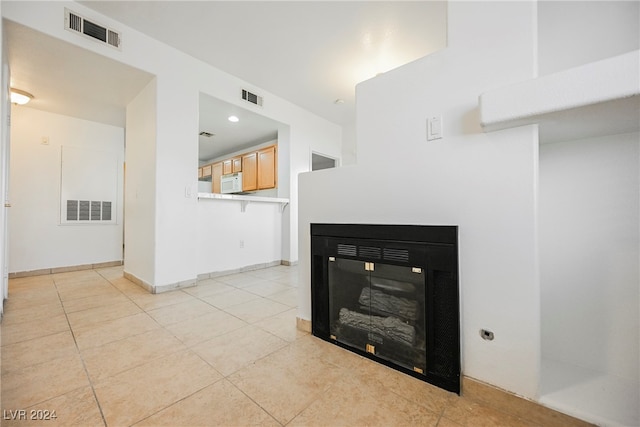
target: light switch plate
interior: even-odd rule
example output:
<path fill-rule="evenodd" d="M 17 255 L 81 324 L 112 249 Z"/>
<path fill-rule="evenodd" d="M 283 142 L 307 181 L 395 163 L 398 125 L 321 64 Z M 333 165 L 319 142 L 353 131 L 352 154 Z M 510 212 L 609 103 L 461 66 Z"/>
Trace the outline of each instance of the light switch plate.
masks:
<path fill-rule="evenodd" d="M 443 138 L 442 116 L 434 116 L 427 119 L 427 140 L 429 141 Z"/>

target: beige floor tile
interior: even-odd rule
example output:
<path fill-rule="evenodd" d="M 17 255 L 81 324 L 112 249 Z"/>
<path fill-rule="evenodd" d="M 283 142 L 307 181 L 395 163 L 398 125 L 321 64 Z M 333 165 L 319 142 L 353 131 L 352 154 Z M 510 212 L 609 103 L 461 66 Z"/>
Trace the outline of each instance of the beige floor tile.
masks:
<path fill-rule="evenodd" d="M 291 348 L 296 344 L 292 344 L 246 367 L 227 377 L 230 381 L 282 424 L 286 424 L 304 409 L 324 394 L 330 386 L 345 374 L 343 370 L 320 359 L 311 354 L 302 355 Z"/>
<path fill-rule="evenodd" d="M 54 278 L 54 282 L 58 290 L 67 293 L 73 291 L 80 290 L 88 288 L 100 287 L 102 285 L 110 283 L 98 274 L 91 274 L 91 276 L 87 278 L 81 278 L 79 279 L 75 278 L 72 280 L 62 280 Z"/>
<path fill-rule="evenodd" d="M 260 282 L 262 279 L 258 277 L 250 275 L 249 273 L 239 273 L 230 275 L 216 277 L 215 280 L 238 288 L 242 288 Z"/>
<path fill-rule="evenodd" d="M 68 301 L 90 297 L 114 298 L 121 295 L 121 292 L 103 279 L 101 283 L 96 285 L 79 288 L 66 289 L 64 290 L 59 288 L 58 292 L 63 303 Z"/>
<path fill-rule="evenodd" d="M 287 345 L 285 341 L 271 334 L 251 325 L 248 325 L 242 328 L 206 341 L 193 347 L 192 350 L 199 355 L 219 372 L 226 376 Z"/>
<path fill-rule="evenodd" d="M 59 302 L 60 299 L 56 289 L 47 289 L 40 290 L 32 290 L 20 292 L 16 295 L 9 295 L 9 299 L 7 301 L 7 309 L 16 309 L 27 308 L 40 305 L 45 305 Z"/>
<path fill-rule="evenodd" d="M 140 313 L 103 322 L 98 324 L 73 329 L 77 344 L 81 350 L 102 345 L 125 338 L 143 333 L 160 327 L 160 325 L 156 322 L 146 313 Z"/>
<path fill-rule="evenodd" d="M 258 283 L 242 288 L 243 290 L 265 297 L 285 291 L 291 288 L 283 284 L 267 280 L 265 280 Z"/>
<path fill-rule="evenodd" d="M 120 277 L 115 279 L 111 279 L 110 282 L 113 286 L 129 297 L 141 295 L 148 295 L 149 291 L 136 284 L 128 279 L 123 277 Z"/>
<path fill-rule="evenodd" d="M 353 377 L 357 377 L 371 389 L 385 388 L 395 393 L 416 404 L 421 405 L 432 412 L 439 414 L 443 411 L 445 407 L 459 398 L 456 394 L 448 392 L 423 381 L 397 371 L 386 366 L 363 358 L 363 362 L 359 364 L 358 369 L 353 371 Z"/>
<path fill-rule="evenodd" d="M 293 273 L 297 275 L 297 267 L 293 267 L 289 266 L 280 265 L 278 266 L 271 267 L 264 269 L 256 270 L 245 273 L 262 279 L 268 279 L 270 280 L 288 276 Z"/>
<path fill-rule="evenodd" d="M 324 425 L 328 423 L 333 426 L 433 426 L 437 425 L 440 414 L 432 412 L 403 398 L 385 388 L 370 388 L 367 384 L 355 379 L 343 377 L 329 387 L 326 392 L 305 409 L 288 425 L 293 426 Z"/>
<path fill-rule="evenodd" d="M 61 314 L 46 318 L 42 318 L 34 320 L 2 325 L 2 346 L 30 340 L 69 330 L 69 326 L 65 315 Z"/>
<path fill-rule="evenodd" d="M 57 285 L 62 285 L 75 283 L 80 282 L 91 282 L 89 281 L 100 279 L 101 277 L 95 270 L 85 269 L 87 270 L 72 271 L 60 273 L 52 274 L 51 276 Z"/>
<path fill-rule="evenodd" d="M 129 300 L 125 300 L 118 303 L 96 307 L 80 311 L 68 312 L 67 316 L 70 324 L 73 330 L 81 329 L 102 323 L 108 321 L 130 316 L 142 312 L 142 310 L 135 304 Z"/>
<path fill-rule="evenodd" d="M 268 298 L 279 303 L 284 304 L 290 307 L 297 307 L 298 303 L 298 290 L 295 288 L 287 288 L 284 291 L 269 295 Z"/>
<path fill-rule="evenodd" d="M 265 298 L 260 298 L 226 308 L 227 312 L 249 323 L 254 323 L 262 319 L 281 313 L 290 309 L 288 306 L 270 300 Z"/>
<path fill-rule="evenodd" d="M 57 290 L 53 280 L 36 280 L 17 282 L 22 279 L 11 279 L 9 282 L 9 298 L 20 298 L 43 294 L 49 292 L 57 292 Z"/>
<path fill-rule="evenodd" d="M 130 295 L 131 299 L 144 310 L 150 310 L 177 304 L 183 302 L 192 301 L 194 297 L 180 290 L 174 291 L 157 294 L 152 294 L 147 292 L 143 294 L 138 294 Z"/>
<path fill-rule="evenodd" d="M 512 394 L 504 392 L 496 388 L 470 378 L 464 376 L 462 387 L 464 397 L 469 400 L 492 407 L 498 410 L 532 422 L 541 424 L 550 427 L 563 427 L 576 426 L 585 427 L 590 425 L 590 424 L 548 408 L 544 408 L 531 401 L 519 398 Z"/>
<path fill-rule="evenodd" d="M 47 275 L 27 276 L 25 277 L 13 278 L 9 280 L 9 290 L 10 294 L 13 290 L 23 287 L 29 288 L 31 287 L 46 286 L 50 286 L 54 285 L 53 277 L 48 274 Z"/>
<path fill-rule="evenodd" d="M 462 425 L 472 427 L 500 427 L 504 426 L 515 427 L 537 427 L 541 425 L 539 424 L 527 421 L 497 410 L 463 398 L 456 398 L 444 409 L 443 417 Z"/>
<path fill-rule="evenodd" d="M 63 303 L 64 308 L 67 313 L 71 313 L 84 310 L 116 304 L 130 301 L 129 297 L 119 292 L 117 293 L 119 294 L 90 296 L 88 297 L 78 299 L 66 300 Z"/>
<path fill-rule="evenodd" d="M 221 375 L 194 353 L 189 351 L 181 351 L 150 362 L 114 376 L 95 386 L 95 391 L 102 408 L 107 424 L 115 426 L 130 425 L 136 423 L 221 379 Z"/>
<path fill-rule="evenodd" d="M 46 320 L 60 315 L 64 315 L 64 310 L 60 301 L 58 300 L 45 304 L 33 306 L 28 306 L 21 308 L 17 308 L 11 303 L 14 302 L 10 299 L 5 302 L 4 311 L 2 319 L 2 326 L 6 326 L 28 322 L 33 322 L 41 320 Z"/>
<path fill-rule="evenodd" d="M 219 311 L 218 309 L 198 299 L 191 300 L 147 311 L 147 313 L 162 325 L 168 325 L 196 318 L 207 314 L 211 314 Z"/>
<path fill-rule="evenodd" d="M 2 426 L 65 426 L 92 427 L 105 426 L 96 400 L 91 387 L 83 387 L 26 409 L 26 420 L 17 420 L 9 421 L 3 420 Z"/>
<path fill-rule="evenodd" d="M 225 380 L 221 380 L 161 411 L 135 425 L 137 427 L 150 426 L 281 426 L 272 417 L 229 382 Z"/>
<path fill-rule="evenodd" d="M 115 279 L 117 279 L 123 277 L 123 266 L 118 266 L 114 267 L 110 267 L 97 269 L 96 272 L 101 276 L 108 280 Z"/>
<path fill-rule="evenodd" d="M 2 364 L 2 373 L 3 375 L 10 371 L 18 370 L 28 366 L 37 364 L 63 357 L 71 356 L 78 353 L 73 336 L 70 331 L 66 331 L 30 340 L 3 346 L 1 350 Z"/>
<path fill-rule="evenodd" d="M 209 296 L 232 291 L 236 289 L 236 288 L 230 285 L 217 281 L 214 279 L 207 279 L 202 281 L 198 281 L 197 286 L 184 289 L 184 292 L 194 296 L 201 297 Z"/>
<path fill-rule="evenodd" d="M 185 346 L 168 332 L 163 329 L 155 329 L 151 331 L 109 343 L 99 347 L 90 348 L 82 351 L 82 356 L 90 377 L 94 382 L 98 382 L 132 368 L 145 364 L 154 359 L 165 357 L 172 353 L 186 350 Z"/>
<path fill-rule="evenodd" d="M 250 301 L 260 298 L 260 296 L 241 289 L 234 288 L 232 291 L 201 297 L 206 302 L 220 309 L 225 309 L 229 307 Z"/>
<path fill-rule="evenodd" d="M 23 409 L 67 393 L 75 389 L 90 385 L 79 355 L 76 354 L 33 365 L 2 375 L 2 403 L 3 409 Z"/>
<path fill-rule="evenodd" d="M 292 357 L 301 358 L 307 357 L 311 354 L 334 366 L 342 368 L 353 373 L 358 371 L 369 365 L 363 364 L 365 362 L 374 363 L 352 352 L 331 343 L 327 342 L 309 334 L 295 341 L 288 349 Z M 382 368 L 385 365 L 375 364 L 374 365 Z"/>
<path fill-rule="evenodd" d="M 440 419 L 438 422 L 437 427 L 463 427 L 462 424 L 457 423 L 449 419 L 444 417 L 440 417 Z"/>
<path fill-rule="evenodd" d="M 239 319 L 224 312 L 221 311 L 167 326 L 165 328 L 169 331 L 187 346 L 192 346 L 212 338 L 235 330 L 247 325 L 247 323 Z"/>
<path fill-rule="evenodd" d="M 286 341 L 291 342 L 296 340 L 309 334 L 299 330 L 296 325 L 296 321 L 297 309 L 292 309 L 258 321 L 254 325 L 277 336 Z"/>

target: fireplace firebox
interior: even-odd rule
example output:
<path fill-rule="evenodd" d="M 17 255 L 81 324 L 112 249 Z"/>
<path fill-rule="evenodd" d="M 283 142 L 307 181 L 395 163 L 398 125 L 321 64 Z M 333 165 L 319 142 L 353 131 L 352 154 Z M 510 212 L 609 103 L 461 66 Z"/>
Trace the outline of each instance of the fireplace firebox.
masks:
<path fill-rule="evenodd" d="M 457 226 L 346 224 L 311 224 L 311 251 L 312 331 L 313 335 L 449 391 L 460 394 L 460 353 Z"/>

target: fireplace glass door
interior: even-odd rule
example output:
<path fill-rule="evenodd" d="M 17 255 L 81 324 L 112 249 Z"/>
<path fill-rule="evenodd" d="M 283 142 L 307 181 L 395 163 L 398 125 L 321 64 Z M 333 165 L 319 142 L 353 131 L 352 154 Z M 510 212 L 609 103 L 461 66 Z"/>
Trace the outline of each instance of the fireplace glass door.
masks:
<path fill-rule="evenodd" d="M 340 343 L 351 346 L 421 374 L 426 373 L 426 366 L 425 287 L 425 271 L 419 268 L 330 257 L 328 261 L 329 313 L 330 338 Z"/>

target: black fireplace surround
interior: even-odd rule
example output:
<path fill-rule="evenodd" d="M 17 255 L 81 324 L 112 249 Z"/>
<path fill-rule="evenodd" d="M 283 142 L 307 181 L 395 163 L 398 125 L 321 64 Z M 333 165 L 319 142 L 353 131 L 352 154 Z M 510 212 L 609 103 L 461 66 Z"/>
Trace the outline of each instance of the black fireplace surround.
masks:
<path fill-rule="evenodd" d="M 315 224 L 311 225 L 311 262 L 312 330 L 313 335 L 449 391 L 460 394 L 460 352 L 457 226 L 346 224 Z"/>

